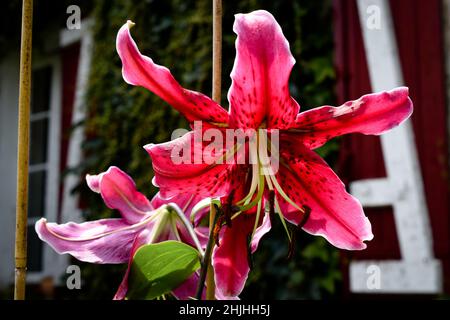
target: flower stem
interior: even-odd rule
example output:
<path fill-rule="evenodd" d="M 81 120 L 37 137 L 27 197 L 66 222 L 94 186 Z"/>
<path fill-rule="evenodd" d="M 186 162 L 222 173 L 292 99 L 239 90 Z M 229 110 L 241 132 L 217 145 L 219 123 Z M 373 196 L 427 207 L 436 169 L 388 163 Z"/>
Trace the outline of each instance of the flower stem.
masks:
<path fill-rule="evenodd" d="M 27 254 L 27 237 L 26 233 L 27 229 L 28 185 L 29 140 L 29 124 L 31 85 L 31 61 L 32 39 L 32 18 L 33 0 L 23 0 L 22 11 L 22 27 L 21 42 L 20 65 L 19 108 L 18 138 L 17 185 L 16 231 L 15 250 L 15 277 L 14 300 L 25 300 L 25 289 Z"/>
<path fill-rule="evenodd" d="M 214 204 L 211 204 L 210 209 L 210 233 L 208 241 L 209 248 L 207 264 L 207 277 L 206 282 L 207 286 L 206 297 L 207 300 L 215 300 L 215 289 L 214 272 L 211 261 L 212 249 L 214 248 L 215 240 L 214 229 L 217 222 L 217 216 Z"/>
<path fill-rule="evenodd" d="M 202 261 L 199 280 L 196 295 L 196 300 L 201 300 L 206 277 L 207 279 L 207 287 L 206 300 L 214 300 L 215 296 L 215 291 L 214 274 L 211 263 L 211 255 L 215 244 L 214 233 L 214 227 L 217 222 L 217 216 L 215 211 L 215 205 L 211 202 L 210 209 L 210 226 L 209 237 L 207 245 L 204 256 Z"/>

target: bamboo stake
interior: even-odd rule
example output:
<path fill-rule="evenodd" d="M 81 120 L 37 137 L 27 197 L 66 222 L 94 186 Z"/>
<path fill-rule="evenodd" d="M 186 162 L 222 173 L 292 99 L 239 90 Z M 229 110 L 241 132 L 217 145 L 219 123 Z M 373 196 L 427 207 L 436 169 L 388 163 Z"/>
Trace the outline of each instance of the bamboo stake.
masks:
<path fill-rule="evenodd" d="M 221 102 L 221 80 L 222 58 L 222 0 L 213 0 L 213 68 L 212 73 L 212 96 L 213 100 L 220 104 Z"/>
<path fill-rule="evenodd" d="M 215 243 L 214 234 L 214 230 L 216 222 L 216 211 L 214 205 L 215 204 L 211 204 L 210 209 L 210 233 L 208 243 L 207 252 L 205 252 L 205 262 L 207 263 L 206 282 L 206 300 L 215 300 L 215 286 L 214 271 L 212 266 L 211 259 L 212 252 L 214 248 Z"/>
<path fill-rule="evenodd" d="M 221 80 L 222 58 L 222 0 L 213 0 L 213 53 L 212 96 L 213 100 L 220 104 L 221 102 Z M 209 259 L 206 284 L 207 282 L 206 300 L 215 300 L 215 290 L 214 271 L 211 263 L 211 259 Z M 211 231 L 214 227 L 215 217 L 215 211 L 211 205 L 211 207 L 209 223 Z"/>
<path fill-rule="evenodd" d="M 211 264 L 211 255 L 215 244 L 215 240 L 214 227 L 216 225 L 218 217 L 216 213 L 215 205 L 212 203 L 210 205 L 210 216 L 214 217 L 214 220 L 210 224 L 211 227 L 209 231 L 209 237 L 202 262 L 196 294 L 196 299 L 200 300 L 202 299 L 203 291 L 205 284 L 205 280 L 208 276 L 207 283 L 208 286 L 214 286 L 214 275 L 213 270 Z M 206 294 L 206 299 L 211 300 L 215 299 L 215 290 L 208 291 L 208 288 Z"/>
<path fill-rule="evenodd" d="M 18 112 L 19 116 L 18 123 L 18 149 L 17 172 L 17 188 L 16 211 L 16 228 L 15 251 L 15 277 L 14 300 L 25 300 L 25 294 L 27 254 L 27 217 L 28 195 L 28 175 L 29 153 L 29 128 L 31 81 L 31 62 L 32 40 L 32 22 L 33 0 L 23 0 L 22 11 L 21 50 L 20 55 L 20 75 Z"/>

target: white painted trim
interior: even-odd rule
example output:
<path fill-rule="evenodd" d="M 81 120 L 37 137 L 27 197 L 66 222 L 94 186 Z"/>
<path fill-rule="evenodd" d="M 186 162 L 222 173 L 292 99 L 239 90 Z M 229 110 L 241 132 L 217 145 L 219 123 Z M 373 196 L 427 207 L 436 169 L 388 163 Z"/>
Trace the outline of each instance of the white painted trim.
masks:
<path fill-rule="evenodd" d="M 374 293 L 373 289 L 369 289 L 367 283 L 367 268 L 371 265 L 375 265 L 380 268 L 381 286 L 375 293 L 438 293 L 442 291 L 442 272 L 440 262 L 433 257 L 432 242 L 432 237 L 423 185 L 411 121 L 409 120 L 402 125 L 381 136 L 382 151 L 388 177 L 355 182 L 351 184 L 351 192 L 360 197 L 361 203 L 365 206 L 392 205 L 394 209 L 394 218 L 402 257 L 402 261 L 364 261 L 352 262 L 350 266 L 350 287 L 353 292 Z M 386 0 L 357 0 L 358 9 L 372 89 L 376 92 L 391 89 L 404 84 L 389 4 Z M 367 23 L 369 16 L 375 12 L 368 7 L 380 9 L 375 11 L 379 13 L 379 28 L 370 28 Z"/>
<path fill-rule="evenodd" d="M 48 160 L 46 165 L 48 169 L 46 200 L 46 218 L 50 221 L 58 221 L 58 206 L 60 179 L 60 150 L 62 95 L 62 76 L 61 63 L 59 57 L 53 57 L 36 62 L 36 66 L 41 67 L 51 63 L 53 68 L 51 92 L 50 121 Z M 61 30 L 60 35 L 60 46 L 64 47 L 80 41 L 81 45 L 80 52 L 72 119 L 72 125 L 80 122 L 85 117 L 84 104 L 84 99 L 91 60 L 92 42 L 91 28 L 92 20 L 82 20 L 82 30 Z M 51 276 L 56 284 L 60 284 L 61 278 L 69 263 L 69 255 L 60 255 L 47 245 L 43 245 L 43 272 L 27 272 L 27 283 L 36 283 L 41 281 L 44 277 Z M 71 190 L 80 182 L 77 176 L 69 175 L 63 180 L 64 190 L 62 201 L 62 222 L 82 220 L 80 211 L 78 207 L 78 196 L 71 194 Z M 72 167 L 78 164 L 82 159 L 81 144 L 84 137 L 82 128 L 78 128 L 73 131 L 69 141 L 67 166 Z"/>
<path fill-rule="evenodd" d="M 46 163 L 42 163 L 29 165 L 29 173 L 38 172 L 36 171 L 48 170 L 49 165 L 46 161 Z M 49 116 L 49 119 L 51 119 L 51 116 Z"/>
<path fill-rule="evenodd" d="M 61 48 L 66 47 L 81 41 L 87 36 L 85 35 L 90 35 L 94 22 L 93 18 L 82 19 L 80 26 L 81 24 L 81 29 L 71 29 L 73 30 L 66 29 L 62 29 L 60 32 L 60 40 L 59 43 Z"/>
<path fill-rule="evenodd" d="M 48 111 L 43 111 L 38 113 L 30 114 L 30 121 L 37 121 L 43 119 L 44 119 L 50 116 L 50 112 Z"/>
<path fill-rule="evenodd" d="M 59 56 L 54 56 L 37 63 L 38 68 L 45 66 L 50 66 L 52 71 L 50 91 L 49 111 L 45 113 L 49 118 L 47 159 L 46 164 L 31 166 L 30 172 L 39 168 L 46 170 L 47 177 L 45 195 L 45 218 L 51 221 L 55 221 L 58 215 L 59 195 L 60 163 L 61 111 L 61 98 L 62 92 L 61 83 L 62 79 L 61 66 Z M 50 276 L 59 275 L 63 272 L 68 261 L 66 257 L 59 255 L 47 245 L 43 245 L 42 260 L 42 271 L 38 272 L 28 272 L 27 277 L 27 283 L 40 282 L 43 277 Z M 34 219 L 29 219 L 28 225 L 34 225 Z M 55 281 L 59 282 L 59 277 L 55 277 Z M 37 115 L 43 115 L 44 113 L 40 113 Z"/>

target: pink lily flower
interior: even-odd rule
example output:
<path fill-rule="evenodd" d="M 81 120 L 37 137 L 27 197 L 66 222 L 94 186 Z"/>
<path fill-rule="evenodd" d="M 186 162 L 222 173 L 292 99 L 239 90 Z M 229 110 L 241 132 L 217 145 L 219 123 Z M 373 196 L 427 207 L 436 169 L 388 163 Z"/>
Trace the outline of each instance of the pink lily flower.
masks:
<path fill-rule="evenodd" d="M 195 232 L 195 236 L 189 233 L 188 229 L 166 209 L 166 205 L 170 203 L 172 207 L 178 206 L 182 208 L 184 212 L 190 213 L 198 198 L 188 195 L 177 196 L 169 200 L 162 200 L 157 193 L 151 202 L 141 193 L 137 191 L 134 181 L 125 173 L 117 167 L 110 167 L 106 172 L 96 175 L 86 175 L 87 185 L 95 192 L 100 193 L 105 203 L 109 208 L 119 210 L 121 218 L 104 219 L 77 224 L 72 222 L 61 224 L 49 223 L 43 218 L 37 222 L 35 228 L 40 239 L 46 242 L 59 254 L 69 254 L 81 261 L 93 263 L 108 264 L 128 263 L 128 269 L 113 299 L 125 299 L 128 287 L 128 276 L 132 260 L 135 253 L 142 245 L 169 240 L 178 240 L 194 246 L 202 253 L 206 245 L 208 232 L 207 228 L 196 228 L 190 232 Z M 173 292 L 178 299 L 186 299 L 195 295 L 199 275 L 195 274 Z M 189 223 L 185 217 L 185 222 Z"/>
<path fill-rule="evenodd" d="M 262 235 L 270 230 L 270 219 L 259 213 L 270 201 L 280 216 L 311 234 L 323 236 L 336 247 L 349 250 L 360 250 L 366 248 L 364 241 L 371 240 L 373 236 L 370 223 L 364 214 L 361 204 L 347 192 L 344 185 L 329 166 L 313 150 L 335 137 L 350 133 L 360 133 L 368 135 L 379 135 L 400 124 L 411 115 L 413 107 L 406 87 L 397 88 L 390 91 L 365 95 L 356 100 L 347 102 L 339 107 L 325 106 L 300 113 L 299 104 L 290 96 L 288 83 L 290 74 L 295 61 L 280 26 L 269 12 L 260 10 L 247 14 L 236 14 L 233 30 L 237 34 L 235 63 L 231 74 L 232 84 L 228 94 L 229 112 L 205 95 L 182 88 L 167 68 L 156 64 L 152 59 L 141 54 L 130 33 L 131 22 L 127 22 L 117 33 L 117 50 L 123 64 L 122 72 L 125 81 L 130 84 L 144 87 L 156 94 L 183 114 L 190 122 L 201 121 L 203 128 L 194 130 L 175 140 L 162 144 L 144 146 L 152 158 L 155 173 L 154 184 L 159 187 L 161 196 L 165 198 L 180 193 L 191 193 L 201 197 L 220 197 L 239 209 L 230 226 L 224 227 L 220 234 L 220 246 L 216 247 L 213 254 L 216 285 L 224 296 L 237 296 L 242 290 L 249 272 L 247 260 L 248 250 L 254 252 Z M 221 158 L 231 150 L 220 150 L 219 157 L 203 144 L 195 141 L 197 135 L 201 135 L 204 128 L 212 128 L 223 132 L 227 129 L 255 129 L 264 128 L 269 134 L 279 131 L 279 169 L 275 172 L 261 170 L 260 166 L 232 163 L 181 163 L 172 160 L 178 149 L 201 153 L 204 157 Z M 250 156 L 263 163 L 266 152 L 248 142 L 245 147 L 250 150 Z M 252 235 L 249 249 L 248 234 Z M 257 140 L 266 139 L 258 135 Z"/>

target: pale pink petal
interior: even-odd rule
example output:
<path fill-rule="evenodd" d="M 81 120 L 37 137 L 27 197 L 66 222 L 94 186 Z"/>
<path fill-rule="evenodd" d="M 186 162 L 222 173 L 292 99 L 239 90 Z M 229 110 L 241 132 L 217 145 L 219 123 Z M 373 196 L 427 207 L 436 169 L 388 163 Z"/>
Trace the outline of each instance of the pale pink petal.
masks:
<path fill-rule="evenodd" d="M 257 128 L 265 121 L 267 127 L 284 129 L 289 127 L 294 120 L 299 110 L 299 106 L 290 95 L 288 85 L 289 77 L 295 61 L 290 51 L 288 42 L 284 36 L 280 26 L 270 13 L 261 9 L 248 14 L 236 14 L 233 29 L 237 35 L 236 46 L 236 57 L 233 69 L 231 73 L 232 83 L 228 95 L 230 106 L 230 122 L 231 126 L 242 128 Z"/>
<path fill-rule="evenodd" d="M 252 238 L 251 245 L 251 249 L 253 254 L 257 249 L 259 244 L 259 243 L 263 236 L 271 230 L 271 226 L 270 213 L 267 211 L 264 215 L 261 223 L 257 228 Z M 262 209 L 264 212 L 264 205 Z"/>
<path fill-rule="evenodd" d="M 190 193 L 178 194 L 170 198 L 165 199 L 161 197 L 159 192 L 151 199 L 151 205 L 155 208 L 161 207 L 163 205 L 170 203 L 175 203 L 185 214 L 188 219 L 193 208 L 199 201 L 203 199 Z"/>
<path fill-rule="evenodd" d="M 248 261 L 249 256 L 247 240 L 252 231 L 254 223 L 254 214 L 242 214 L 232 221 L 232 227 L 224 226 L 220 240 L 220 246 L 215 248 L 213 253 L 212 262 L 215 274 L 215 281 L 217 289 L 223 297 L 235 297 L 239 295 L 244 287 L 249 271 L 250 271 Z"/>
<path fill-rule="evenodd" d="M 129 274 L 134 256 L 137 250 L 142 246 L 150 243 L 151 233 L 151 229 L 144 229 L 137 234 L 133 242 L 128 263 L 128 267 L 121 283 L 113 299 L 116 300 L 120 300 L 124 299 L 127 293 L 128 289 L 128 280 Z"/>
<path fill-rule="evenodd" d="M 192 131 L 179 138 L 166 143 L 147 145 L 143 148 L 150 154 L 155 175 L 153 181 L 154 185 L 160 188 L 160 196 L 165 199 L 168 199 L 179 194 L 189 194 L 202 197 L 219 197 L 226 194 L 231 180 L 233 177 L 231 173 L 232 169 L 232 165 L 228 164 L 224 160 L 220 165 L 213 161 L 209 164 L 203 161 L 204 157 L 215 158 L 220 158 L 227 150 L 222 150 L 217 154 L 213 155 L 205 153 L 204 145 L 195 141 L 195 132 Z M 199 161 L 197 161 L 198 155 L 200 155 Z"/>
<path fill-rule="evenodd" d="M 373 239 L 370 222 L 364 214 L 362 207 L 358 200 L 346 192 L 344 185 L 322 158 L 301 144 L 300 140 L 283 140 L 279 141 L 282 148 L 281 155 L 284 162 L 277 175 L 277 180 L 287 195 L 300 207 L 305 205 L 311 208 L 310 216 L 303 228 L 307 232 L 325 237 L 329 242 L 338 248 L 352 250 L 359 250 L 367 248 L 364 241 Z M 280 203 L 282 213 L 287 219 L 295 224 L 299 224 L 304 216 L 293 206 L 289 204 L 277 193 L 277 199 Z"/>
<path fill-rule="evenodd" d="M 182 300 L 188 300 L 192 298 L 195 298 L 199 279 L 199 276 L 196 272 L 184 282 L 177 288 L 172 291 L 173 294 L 177 299 Z M 205 290 L 203 290 L 202 299 L 206 298 L 205 297 Z"/>
<path fill-rule="evenodd" d="M 153 210 L 153 208 L 148 199 L 141 193 L 137 191 L 134 181 L 123 171 L 116 167 L 110 167 L 102 176 L 100 180 L 100 192 L 105 203 L 110 208 L 120 210 L 122 217 L 132 224 L 138 222 L 147 216 L 149 212 Z"/>
<path fill-rule="evenodd" d="M 203 227 L 199 226 L 194 228 L 195 235 L 196 235 L 202 248 L 205 249 L 209 238 L 209 228 L 207 227 Z M 195 243 L 188 231 L 181 222 L 177 222 L 177 227 L 180 237 L 181 242 L 188 244 L 194 247 L 196 247 Z"/>
<path fill-rule="evenodd" d="M 216 300 L 239 300 L 241 299 L 237 296 L 224 296 L 221 291 L 217 288 L 216 288 L 215 292 L 215 296 Z"/>
<path fill-rule="evenodd" d="M 157 208 L 165 204 L 175 203 L 185 214 L 188 220 L 190 220 L 192 210 L 195 205 L 203 199 L 202 197 L 196 196 L 192 194 L 184 193 L 186 194 L 179 194 L 167 199 L 163 199 L 158 192 L 151 201 L 152 207 Z M 207 243 L 209 235 L 209 231 L 208 227 L 198 226 L 201 221 L 206 217 L 209 212 L 209 207 L 204 209 L 203 209 L 196 213 L 194 221 L 194 230 L 197 236 L 202 247 L 205 247 Z M 186 229 L 179 222 L 179 230 L 183 240 L 184 239 L 190 244 L 194 246 L 195 245 L 192 240 Z"/>
<path fill-rule="evenodd" d="M 100 193 L 100 183 L 103 173 L 96 175 L 91 175 L 87 174 L 85 178 L 88 186 L 91 190 L 97 193 Z"/>
<path fill-rule="evenodd" d="M 125 263 L 129 258 L 131 247 L 136 234 L 141 228 L 131 226 L 122 219 L 105 219 L 81 223 L 79 224 L 71 222 L 64 224 L 47 223 L 47 221 L 43 218 L 36 222 L 35 228 L 39 238 L 50 245 L 57 253 L 62 254 L 67 253 L 84 262 L 107 264 Z"/>
<path fill-rule="evenodd" d="M 340 135 L 357 132 L 368 135 L 379 135 L 389 130 L 405 121 L 411 114 L 413 110 L 413 106 L 412 102 L 408 96 L 408 88 L 404 87 L 400 87 L 389 91 L 365 95 L 357 100 L 347 102 L 339 107 L 325 106 L 307 111 L 299 114 L 296 119 L 295 129 L 290 130 L 300 137 L 305 145 L 312 149 L 319 147 L 332 138 Z"/>
<path fill-rule="evenodd" d="M 144 87 L 156 94 L 184 115 L 189 121 L 200 120 L 215 123 L 228 123 L 228 112 L 208 97 L 200 93 L 184 89 L 178 83 L 167 68 L 156 64 L 148 57 L 141 54 L 136 44 L 132 38 L 129 30 L 133 23 L 129 21 L 118 31 L 116 46 L 123 65 L 122 72 L 124 80 L 130 84 Z"/>

